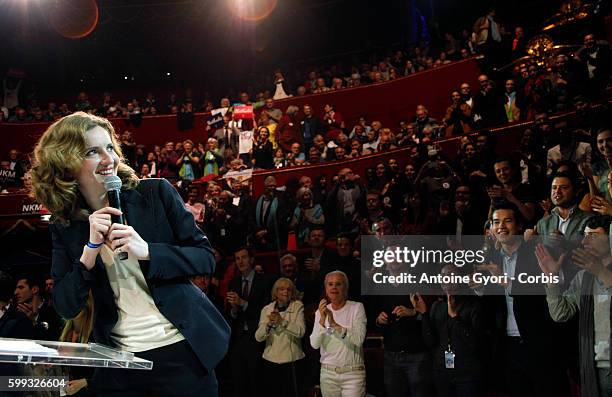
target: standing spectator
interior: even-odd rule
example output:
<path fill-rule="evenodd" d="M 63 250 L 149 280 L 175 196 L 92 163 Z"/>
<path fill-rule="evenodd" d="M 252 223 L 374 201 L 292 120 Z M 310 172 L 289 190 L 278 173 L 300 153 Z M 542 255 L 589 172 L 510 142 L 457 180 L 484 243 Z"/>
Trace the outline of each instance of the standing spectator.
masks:
<path fill-rule="evenodd" d="M 338 181 L 328 195 L 326 207 L 328 208 L 327 212 L 329 215 L 326 219 L 330 229 L 335 232 L 345 232 L 349 233 L 358 231 L 359 225 L 357 221 L 359 215 L 365 214 L 365 198 L 366 189 L 361 182 L 359 176 L 355 175 L 352 170 L 348 168 L 343 168 L 338 174 Z"/>
<path fill-rule="evenodd" d="M 569 396 L 569 384 L 566 373 L 568 364 L 572 362 L 572 346 L 566 344 L 571 334 L 565 332 L 568 328 L 554 323 L 552 319 L 546 312 L 545 290 L 540 283 L 529 284 L 515 281 L 519 275 L 536 276 L 542 274 L 537 264 L 534 243 L 524 241 L 523 234 L 525 221 L 515 204 L 503 203 L 496 206 L 492 212 L 491 231 L 496 240 L 497 248 L 491 251 L 490 264 L 478 268 L 488 268 L 491 274 L 506 274 L 509 278 L 510 282 L 496 285 L 489 284 L 485 287 L 487 303 L 490 309 L 489 317 L 495 323 L 494 340 L 491 344 L 501 350 L 494 356 L 503 357 L 501 364 L 504 369 L 506 387 L 513 397 L 532 395 L 553 397 L 560 396 Z"/>
<path fill-rule="evenodd" d="M 596 41 L 594 34 L 589 33 L 584 36 L 584 46 L 577 52 L 576 57 L 579 62 L 582 69 L 588 74 L 587 87 L 588 94 L 593 97 L 598 97 L 602 95 L 609 81 L 612 67 L 612 53 L 609 43 Z"/>
<path fill-rule="evenodd" d="M 263 354 L 264 366 L 265 394 L 269 396 L 290 397 L 298 396 L 302 394 L 301 379 L 301 370 L 302 364 L 301 359 L 305 356 L 301 346 L 301 339 L 305 333 L 304 306 L 299 299 L 298 292 L 293 282 L 289 278 L 278 278 L 272 287 L 272 302 L 263 307 L 260 315 L 259 326 L 255 334 L 257 342 L 267 342 Z"/>
<path fill-rule="evenodd" d="M 477 397 L 485 397 L 484 365 L 482 340 L 484 333 L 483 313 L 477 297 L 470 295 L 466 291 L 462 291 L 456 283 L 442 284 L 442 289 L 446 296 L 445 300 L 440 299 L 433 302 L 429 308 L 423 298 L 418 294 L 410 296 L 415 310 L 421 314 L 423 338 L 427 346 L 431 349 L 433 358 L 433 375 L 434 383 L 438 397 L 464 396 Z M 439 273 L 444 276 L 457 275 L 462 274 L 460 269 L 452 263 L 443 267 Z"/>
<path fill-rule="evenodd" d="M 287 240 L 288 210 L 284 199 L 276 189 L 277 185 L 276 180 L 273 176 L 267 176 L 264 181 L 264 192 L 256 201 L 254 218 L 255 220 L 255 228 L 260 235 L 265 235 L 267 243 L 266 245 L 267 249 L 279 252 L 286 248 Z"/>
<path fill-rule="evenodd" d="M 301 144 L 303 143 L 302 136 L 300 129 L 300 124 L 297 118 L 299 110 L 298 106 L 291 105 L 286 109 L 286 113 L 280 121 L 276 131 L 276 136 L 278 144 L 285 152 L 289 152 L 292 144 L 296 142 Z"/>
<path fill-rule="evenodd" d="M 311 346 L 321 352 L 321 367 L 320 382 L 322 394 L 326 396 L 345 396 L 365 397 L 365 369 L 363 357 L 363 343 L 365 339 L 367 321 L 364 308 L 361 303 L 347 300 L 348 288 L 349 288 L 347 275 L 340 271 L 334 271 L 327 274 L 325 278 L 325 298 L 320 301 L 315 317 L 314 327 L 310 339 Z"/>
<path fill-rule="evenodd" d="M 177 155 L 174 149 L 174 142 L 167 142 L 164 146 L 164 148 L 160 150 L 160 159 L 159 163 L 160 177 L 167 179 L 172 182 L 177 181 L 178 177 L 178 168 L 176 164 L 177 159 Z"/>
<path fill-rule="evenodd" d="M 494 82 L 489 79 L 488 76 L 483 74 L 478 77 L 480 88 L 479 93 L 474 97 L 473 110 L 475 121 L 480 120 L 479 126 L 486 127 L 501 125 L 508 121 L 504 105 L 506 102 L 504 95 L 496 89 Z"/>
<path fill-rule="evenodd" d="M 202 155 L 196 150 L 192 141 L 188 139 L 183 142 L 182 148 L 182 152 L 177 159 L 176 164 L 179 169 L 179 178 L 182 180 L 189 181 L 190 182 L 196 179 L 198 173 L 198 169 Z"/>
<path fill-rule="evenodd" d="M 278 124 L 280 121 L 283 115 L 282 111 L 279 109 L 274 107 L 274 100 L 270 98 L 269 98 L 265 100 L 265 106 L 263 110 L 262 109 L 262 113 L 266 113 L 271 123 Z"/>
<path fill-rule="evenodd" d="M 199 195 L 199 190 L 197 186 L 193 185 L 189 188 L 188 199 L 185 203 L 185 207 L 191 212 L 197 225 L 201 227 L 203 226 L 204 222 L 205 208 L 204 204 L 200 202 Z"/>
<path fill-rule="evenodd" d="M 417 317 L 417 312 L 413 307 L 409 297 L 404 294 L 400 293 L 401 284 L 388 283 L 383 286 L 378 286 L 376 291 L 383 287 L 385 293 L 377 297 L 375 308 L 376 316 L 375 324 L 382 333 L 384 342 L 384 381 L 386 396 L 391 397 L 400 397 L 408 394 L 415 397 L 428 397 L 432 395 L 433 389 L 431 381 L 431 359 L 423 339 L 421 319 Z M 396 276 L 407 270 L 405 264 L 397 261 L 388 262 L 383 272 L 385 275 Z"/>
<path fill-rule="evenodd" d="M 528 225 L 532 225 L 536 219 L 536 197 L 530 186 L 521 182 L 521 175 L 519 165 L 516 160 L 508 157 L 499 157 L 495 162 L 493 167 L 495 175 L 499 184 L 493 184 L 487 188 L 487 192 L 491 201 L 491 208 L 502 201 L 506 201 L 511 203 L 517 207 L 521 213 L 521 216 L 526 220 Z"/>
<path fill-rule="evenodd" d="M 586 166 L 590 167 L 591 161 L 591 144 L 579 141 L 574 131 L 567 130 L 567 124 L 558 126 L 558 130 L 559 144 L 548 150 L 547 157 L 547 175 L 550 176 L 553 170 L 561 161 L 568 160 L 573 162 L 581 167 Z"/>
<path fill-rule="evenodd" d="M 289 229 L 295 230 L 298 244 L 301 246 L 306 242 L 309 235 L 311 226 L 322 225 L 325 223 L 325 219 L 321 205 L 314 203 L 312 192 L 308 187 L 301 187 L 296 194 L 296 199 L 297 205 L 294 211 L 289 224 Z"/>
<path fill-rule="evenodd" d="M 254 141 L 252 157 L 251 161 L 255 168 L 264 169 L 269 169 L 273 168 L 274 163 L 273 158 L 273 146 L 271 141 L 269 141 L 269 137 L 270 133 L 268 128 L 264 126 L 260 126 L 258 129 L 258 136 Z"/>
<path fill-rule="evenodd" d="M 217 146 L 217 140 L 212 137 L 207 140 L 207 149 L 205 153 L 201 156 L 202 162 L 203 176 L 212 175 L 220 175 L 220 169 L 223 165 L 223 158 L 219 152 Z"/>
<path fill-rule="evenodd" d="M 320 119 L 315 115 L 311 106 L 307 104 L 303 106 L 304 118 L 301 122 L 302 134 L 303 139 L 305 147 L 305 152 L 309 151 L 315 136 L 324 132 L 323 129 L 323 125 Z"/>
<path fill-rule="evenodd" d="M 230 359 L 233 377 L 233 393 L 234 397 L 253 396 L 259 396 L 260 386 L 259 378 L 263 346 L 255 338 L 255 333 L 258 328 L 261 311 L 268 301 L 271 288 L 271 283 L 267 275 L 255 272 L 255 259 L 252 251 L 245 247 L 241 247 L 235 251 L 234 255 L 236 267 L 240 273 L 230 281 L 227 296 L 228 307 L 232 328 L 232 337 Z"/>
<path fill-rule="evenodd" d="M 507 119 L 508 122 L 517 122 L 521 117 L 521 109 L 523 106 L 521 102 L 521 98 L 517 96 L 517 92 L 515 88 L 515 83 L 513 79 L 508 79 L 505 83 L 505 93 L 506 102 L 504 106 L 506 111 Z"/>
<path fill-rule="evenodd" d="M 511 47 L 512 55 L 512 60 L 520 58 L 524 56 L 526 51 L 526 40 L 523 27 L 517 26 L 514 31 L 515 32 L 514 37 L 512 41 L 512 49 Z"/>
<path fill-rule="evenodd" d="M 132 132 L 126 129 L 121 135 L 121 139 L 120 144 L 123 155 L 126 160 L 127 164 L 131 166 L 135 166 L 136 158 L 136 143 L 133 136 Z"/>
<path fill-rule="evenodd" d="M 327 103 L 324 107 L 325 115 L 324 113 L 323 122 L 327 127 L 327 139 L 335 139 L 337 135 L 341 133 L 345 126 L 342 115 L 338 112 L 336 110 L 334 105 Z"/>
<path fill-rule="evenodd" d="M 575 275 L 566 291 L 562 292 L 557 284 L 548 284 L 546 290 L 548 307 L 551 317 L 556 321 L 561 322 L 570 321 L 579 311 L 580 368 L 581 396 L 586 397 L 597 396 L 604 397 L 612 394 L 612 381 L 610 377 L 610 297 L 612 285 L 612 278 L 609 236 L 612 218 L 608 216 L 598 216 L 588 221 L 584 229 L 583 248 L 576 250 L 572 256 L 573 261 L 583 269 Z M 536 253 L 541 270 L 546 274 L 559 275 L 562 261 L 554 259 L 545 247 L 540 245 L 537 249 Z"/>

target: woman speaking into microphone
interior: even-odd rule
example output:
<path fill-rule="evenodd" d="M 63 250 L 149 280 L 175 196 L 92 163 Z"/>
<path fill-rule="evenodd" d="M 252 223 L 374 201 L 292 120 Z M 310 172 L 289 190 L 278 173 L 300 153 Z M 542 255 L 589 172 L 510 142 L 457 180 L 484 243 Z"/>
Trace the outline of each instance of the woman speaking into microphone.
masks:
<path fill-rule="evenodd" d="M 211 302 L 190 283 L 189 276 L 213 273 L 215 265 L 213 251 L 207 238 L 195 224 L 193 217 L 185 208 L 180 196 L 165 179 L 148 179 L 139 181 L 134 171 L 124 163 L 113 127 L 108 120 L 78 111 L 59 120 L 47 129 L 36 145 L 32 177 L 34 197 L 52 213 L 52 274 L 55 280 L 54 307 L 66 320 L 75 317 L 86 304 L 89 291 L 93 294 L 96 310 L 93 334 L 97 342 L 134 353 L 154 363 L 152 370 L 98 369 L 92 381 L 94 390 L 101 396 L 217 396 L 217 385 L 214 369 L 226 352 L 229 338 L 229 327 Z M 120 179 L 120 198 L 122 211 L 109 206 L 105 182 L 114 175 Z M 126 224 L 111 222 L 122 214 Z"/>

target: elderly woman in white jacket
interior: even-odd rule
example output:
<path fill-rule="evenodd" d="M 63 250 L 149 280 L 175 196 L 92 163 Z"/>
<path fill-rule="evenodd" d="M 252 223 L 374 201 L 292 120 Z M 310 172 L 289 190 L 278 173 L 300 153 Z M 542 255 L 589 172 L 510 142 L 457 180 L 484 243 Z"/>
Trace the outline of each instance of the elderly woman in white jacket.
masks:
<path fill-rule="evenodd" d="M 324 283 L 325 287 L 326 299 L 320 300 L 319 309 L 315 315 L 314 327 L 310 338 L 311 346 L 316 349 L 320 348 L 321 358 L 320 386 L 323 397 L 364 397 L 366 390 L 366 377 L 363 350 L 362 346 L 366 335 L 366 316 L 364 307 L 362 303 L 347 300 L 348 290 L 348 279 L 345 273 L 338 271 L 332 271 L 326 275 Z"/>
<path fill-rule="evenodd" d="M 293 397 L 301 394 L 301 383 L 299 377 L 295 375 L 300 373 L 301 360 L 305 355 L 301 347 L 301 339 L 305 332 L 304 309 L 303 303 L 298 300 L 299 293 L 291 280 L 287 278 L 279 278 L 272 287 L 272 302 L 264 307 L 261 312 L 259 324 L 255 337 L 258 342 L 267 342 L 263 354 L 265 379 L 266 383 L 265 394 L 269 396 L 282 396 Z"/>

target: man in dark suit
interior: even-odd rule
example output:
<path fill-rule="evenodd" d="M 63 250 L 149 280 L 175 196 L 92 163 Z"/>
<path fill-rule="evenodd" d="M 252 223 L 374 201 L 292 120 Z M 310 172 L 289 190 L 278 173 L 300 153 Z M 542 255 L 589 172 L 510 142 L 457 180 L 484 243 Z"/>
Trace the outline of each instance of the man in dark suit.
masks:
<path fill-rule="evenodd" d="M 541 275 L 535 255 L 535 248 L 533 244 L 525 243 L 522 237 L 524 221 L 517 207 L 510 203 L 499 203 L 493 208 L 492 219 L 492 230 L 500 246 L 498 250 L 494 251 L 489 265 L 485 265 L 492 274 L 505 274 L 516 279 L 504 285 L 489 285 L 484 289 L 488 296 L 484 298 L 488 310 L 488 318 L 493 329 L 493 348 L 500 351 L 495 356 L 504 358 L 500 364 L 511 396 L 569 396 L 569 386 L 566 371 L 573 344 L 568 328 L 553 321 L 548 313 L 544 284 L 521 283 L 519 276 L 522 272 L 528 275 Z"/>
<path fill-rule="evenodd" d="M 256 235 L 256 239 L 265 241 L 266 243 L 264 248 L 268 250 L 282 251 L 287 247 L 288 223 L 288 209 L 285 201 L 281 195 L 276 190 L 277 184 L 276 179 L 272 176 L 267 176 L 264 181 L 264 192 L 256 201 L 254 218 L 255 222 L 254 228 Z"/>
<path fill-rule="evenodd" d="M 241 247 L 234 253 L 235 265 L 241 274 L 230 281 L 227 297 L 229 315 L 232 327 L 232 338 L 230 358 L 233 377 L 233 393 L 234 397 L 249 396 L 258 396 L 259 385 L 260 381 L 258 377 L 261 364 L 261 358 L 264 348 L 263 344 L 256 341 L 254 336 L 258 326 L 262 308 L 271 301 L 270 293 L 273 281 L 267 275 L 254 272 L 254 254 L 246 247 Z"/>
<path fill-rule="evenodd" d="M 34 328 L 32 322 L 27 318 L 25 314 L 17 310 L 15 305 L 12 300 L 14 294 L 15 284 L 14 280 L 6 273 L 0 272 L 0 338 L 11 338 L 34 339 Z M 4 367 L 0 367 L 1 372 Z"/>
<path fill-rule="evenodd" d="M 58 341 L 63 327 L 62 321 L 52 306 L 42 298 L 42 283 L 38 279 L 31 277 L 22 277 L 17 282 L 14 293 L 14 301 L 16 310 L 24 314 L 32 323 L 35 329 L 34 338 L 44 340 Z"/>

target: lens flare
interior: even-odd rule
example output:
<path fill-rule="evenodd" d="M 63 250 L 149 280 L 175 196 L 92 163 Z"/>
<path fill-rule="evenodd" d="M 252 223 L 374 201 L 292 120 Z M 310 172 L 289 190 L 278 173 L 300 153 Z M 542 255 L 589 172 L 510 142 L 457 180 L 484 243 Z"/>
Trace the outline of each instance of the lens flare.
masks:
<path fill-rule="evenodd" d="M 229 0 L 228 5 L 231 12 L 239 18 L 248 21 L 254 21 L 252 22 L 260 21 L 268 17 L 273 12 L 277 5 L 278 0 Z"/>
<path fill-rule="evenodd" d="M 50 24 L 57 33 L 64 37 L 72 39 L 79 39 L 87 36 L 96 28 L 99 18 L 99 10 L 95 0 L 58 0 L 45 3 L 43 10 Z"/>

